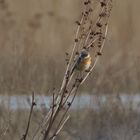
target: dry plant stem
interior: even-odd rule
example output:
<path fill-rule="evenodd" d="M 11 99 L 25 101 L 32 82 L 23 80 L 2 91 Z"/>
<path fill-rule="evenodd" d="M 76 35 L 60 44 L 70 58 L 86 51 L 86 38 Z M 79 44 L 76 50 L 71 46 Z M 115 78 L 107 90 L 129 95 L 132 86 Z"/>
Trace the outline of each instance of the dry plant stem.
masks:
<path fill-rule="evenodd" d="M 74 93 L 73 97 L 69 103 L 69 104 L 62 117 L 61 116 L 61 120 L 60 120 L 55 132 L 54 133 L 51 139 L 50 137 L 50 140 L 52 140 L 56 139 L 55 138 L 58 134 L 64 125 L 67 121 L 69 117 L 69 115 L 67 118 L 66 115 L 67 115 L 68 111 L 70 108 L 76 96 L 80 83 L 79 83 L 76 88 L 72 88 L 74 89 L 72 90 L 73 92 L 70 93 L 73 93 L 74 92 L 75 89 L 75 93 Z M 66 117 L 66 120 L 65 118 Z M 53 138 L 54 139 L 52 139 L 52 138 Z"/>
<path fill-rule="evenodd" d="M 70 117 L 71 116 L 67 116 L 67 117 L 59 128 L 56 133 L 52 138 L 49 139 L 51 140 L 55 140 L 56 137 L 59 133 L 63 127 Z"/>
<path fill-rule="evenodd" d="M 60 110 L 59 111 L 59 106 L 56 110 L 51 123 L 50 122 L 45 132 L 43 140 L 47 140 L 49 135 L 49 133 L 54 122 Z"/>
<path fill-rule="evenodd" d="M 64 101 L 62 106 L 64 106 L 68 100 L 68 99 L 72 93 L 75 87 L 72 87 Z"/>
<path fill-rule="evenodd" d="M 63 101 L 64 96 L 68 81 L 68 79 L 66 79 L 66 83 L 65 83 L 63 92 L 60 99 L 60 102 L 57 103 L 57 107 L 55 109 L 55 111 L 54 111 L 52 116 L 51 117 L 53 118 L 49 119 L 49 123 L 45 132 L 44 139 L 45 140 L 48 138 L 50 130 L 54 122 L 60 111 L 63 107 L 61 105 Z"/>
<path fill-rule="evenodd" d="M 69 108 L 67 108 L 64 113 L 63 116 L 62 116 L 60 121 L 59 122 L 58 126 L 56 127 L 56 131 L 54 133 L 52 137 L 56 136 L 56 134 L 58 131 L 61 125 L 62 124 L 64 123 L 62 123 L 67 113 Z"/>
<path fill-rule="evenodd" d="M 32 102 L 30 112 L 27 126 L 26 131 L 22 138 L 20 139 L 22 140 L 26 140 L 29 130 L 30 126 L 31 120 L 33 109 L 36 104 L 34 98 L 34 91 L 32 94 Z"/>
<path fill-rule="evenodd" d="M 78 36 L 83 30 L 82 29 L 80 33 L 80 27 L 81 29 L 84 25 L 81 23 L 85 21 L 84 20 L 87 22 L 89 22 L 83 18 L 86 18 L 84 17 L 85 15 L 83 14 L 79 25 L 78 26 L 76 33 L 74 45 L 68 63 L 64 77 L 62 83 L 61 87 L 56 100 L 54 104 L 54 97 L 53 100 L 53 105 L 56 104 L 56 106 L 51 108 L 47 117 L 47 121 L 45 121 L 45 122 L 46 130 L 44 135 L 43 140 L 54 140 L 64 125 L 68 119 L 67 114 L 75 98 L 77 91 L 79 87 L 86 79 L 93 70 L 96 64 L 98 59 L 98 55 L 96 55 L 94 61 L 93 65 L 87 74 L 83 77 L 84 76 L 80 77 L 83 78 L 77 82 L 76 80 L 75 85 L 76 86 L 72 86 L 66 97 L 65 96 L 67 92 L 67 89 L 69 89 L 69 82 L 70 84 L 72 77 L 73 79 L 71 72 L 70 74 L 71 67 L 73 64 L 72 60 L 74 59 L 74 53 L 76 49 L 77 44 L 79 45 L 78 41 L 80 41 L 80 43 L 82 43 L 82 38 L 80 38 L 81 40 L 77 40 L 79 39 Z M 95 30 L 93 31 L 98 31 L 98 30 L 100 26 L 96 24 L 99 22 L 101 22 L 101 18 L 102 19 L 106 21 L 105 19 L 99 16 L 95 23 L 95 25 L 92 24 L 91 24 L 92 26 L 87 30 L 86 31 L 86 37 L 83 43 L 85 44 L 87 48 L 91 46 L 97 39 L 100 39 L 100 35 L 94 36 L 94 38 L 92 39 L 90 39 L 90 34 L 93 29 Z M 52 128 L 53 125 L 58 117 L 59 114 L 62 109 L 64 111 L 60 119 L 57 121 L 59 121 L 57 126 L 56 127 L 54 132 L 50 138 L 50 132 Z M 108 27 L 107 22 L 105 25 L 105 29 L 103 34 L 105 34 L 103 38 L 105 39 L 101 40 L 101 47 L 98 48 L 100 54 L 104 45 Z M 101 9 L 101 15 L 104 9 L 105 11 L 107 7 L 105 6 L 104 6 Z M 73 96 L 70 102 L 68 101 L 70 96 L 72 95 L 73 93 Z M 67 106 L 68 105 L 66 109 L 64 110 L 64 108 L 67 102 Z M 107 4 L 106 0 L 105 3 L 106 4 Z M 102 27 L 101 28 L 102 30 Z"/>
<path fill-rule="evenodd" d="M 66 88 L 68 79 L 67 80 L 65 84 L 64 91 L 63 89 L 63 94 L 61 95 L 60 102 L 56 102 L 56 108 L 54 109 L 53 107 L 53 112 L 51 112 L 51 114 L 50 118 L 48 118 L 49 123 L 45 132 L 43 140 L 47 140 L 47 139 L 49 135 L 50 130 L 57 116 L 61 109 L 61 105 L 63 98 Z M 53 105 L 54 107 L 54 102 Z"/>
<path fill-rule="evenodd" d="M 88 73 L 86 75 L 82 81 L 81 84 L 83 84 L 85 80 L 86 80 L 89 75 L 93 70 L 98 60 L 99 56 L 97 55 L 95 59 L 95 61 L 92 67 Z M 105 38 L 102 43 L 102 45 L 100 49 L 100 53 L 101 52 L 103 48 L 105 43 Z M 105 37 L 106 39 L 108 28 L 108 24 L 106 26 L 105 33 Z"/>
<path fill-rule="evenodd" d="M 62 86 L 63 91 L 62 94 L 58 108 L 57 110 L 56 108 L 56 113 L 55 114 L 52 123 L 53 121 L 54 122 L 55 119 L 57 115 L 58 112 L 59 114 L 59 109 L 61 109 L 61 105 L 63 101 L 66 88 L 67 88 L 67 84 L 68 84 L 70 79 L 68 78 L 70 77 L 66 77 L 66 83 L 65 81 L 64 86 Z M 63 120 L 65 117 L 71 105 L 70 105 L 65 112 L 60 121 L 57 128 L 56 129 L 55 133 L 52 135 L 56 136 L 57 130 L 59 130 L 60 127 L 63 121 Z M 97 56 L 94 64 L 90 71 L 85 77 L 79 85 L 83 83 L 88 76 L 95 66 L 97 62 L 98 58 L 98 56 Z M 52 125 L 52 124 L 51 122 L 51 126 L 50 124 L 47 130 L 47 134 L 46 132 L 47 136 L 46 134 L 47 137 L 43 140 L 47 139 L 48 135 L 49 132 Z M 100 48 L 100 53 L 104 45 L 104 41 L 106 40 L 103 40 L 101 50 Z M 105 36 L 106 38 L 107 30 L 108 26 L 106 26 Z M 74 99 L 76 94 L 75 93 L 71 103 L 70 104 L 72 103 Z M 75 49 L 74 49 L 72 53 L 72 57 L 73 55 L 73 53 Z M 67 97 L 65 101 L 68 99 Z M 68 96 L 69 98 L 70 93 Z"/>
<path fill-rule="evenodd" d="M 77 81 L 75 81 L 74 86 L 71 87 L 71 89 L 65 99 L 62 105 L 63 106 L 64 106 L 66 102 L 67 102 L 70 96 L 74 91 L 76 87 L 75 84 L 76 86 Z M 78 74 L 76 78 L 77 80 L 78 78 Z M 72 77 L 72 76 L 71 75 L 71 77 Z"/>
<path fill-rule="evenodd" d="M 56 117 L 58 114 L 61 108 L 61 105 L 63 101 L 65 92 L 68 84 L 70 82 L 69 79 L 70 78 L 68 74 L 69 68 L 73 57 L 74 53 L 77 43 L 78 42 L 74 42 L 73 50 L 72 51 L 69 62 L 68 63 L 65 74 L 62 84 L 61 88 L 60 89 L 60 93 L 59 91 L 61 98 L 60 96 L 60 100 L 56 108 L 54 114 L 53 112 L 54 116 L 53 114 L 52 124 L 51 122 L 48 127 L 46 132 L 45 133 L 44 140 L 47 139 L 50 129 L 53 123 L 56 118 Z M 79 32 L 80 28 L 80 26 L 78 26 L 76 33 L 75 39 L 79 38 L 78 37 Z M 82 24 L 84 17 L 84 16 L 83 14 L 80 22 L 80 24 Z M 62 96 L 61 94 L 62 91 Z"/>
<path fill-rule="evenodd" d="M 49 119 L 49 124 L 46 131 L 45 132 L 44 139 L 42 140 L 47 140 L 47 139 L 49 135 L 50 130 L 54 122 L 60 111 L 63 107 L 62 108 L 62 104 L 64 97 L 65 92 L 67 87 L 68 81 L 69 80 L 67 77 L 65 84 L 63 88 L 64 88 L 60 99 L 60 102 L 57 103 L 57 107 L 56 107 L 52 117 L 51 122 Z"/>
<path fill-rule="evenodd" d="M 66 78 L 68 74 L 69 68 L 73 57 L 74 53 L 77 43 L 78 42 L 74 42 L 74 44 L 71 54 L 68 64 L 66 70 L 64 78 L 62 82 L 62 87 L 61 85 L 60 94 L 64 86 Z M 78 36 L 80 29 L 81 26 L 78 26 L 75 37 L 76 40 L 78 37 Z M 80 22 L 80 24 L 82 24 L 84 17 L 84 15 L 83 14 Z"/>
<path fill-rule="evenodd" d="M 68 75 L 69 66 L 70 66 L 74 53 L 77 43 L 76 41 L 74 44 L 74 45 L 70 58 L 69 62 L 67 66 L 66 72 L 64 77 L 60 91 L 60 94 L 62 92 L 62 96 L 60 100 L 60 102 L 58 108 L 58 109 L 56 109 L 55 113 L 54 114 L 54 115 L 57 114 L 58 111 L 57 110 L 59 110 L 60 107 L 63 101 L 63 97 L 65 93 L 66 88 L 71 79 Z M 78 26 L 75 38 L 76 40 L 78 37 L 79 31 L 81 26 Z M 80 25 L 81 25 L 84 19 L 84 15 L 83 14 L 81 21 L 80 20 Z M 51 125 L 52 124 L 48 125 L 51 126 Z M 63 92 L 61 91 L 63 90 Z M 48 128 L 50 128 L 49 126 Z"/>
<path fill-rule="evenodd" d="M 84 47 L 87 43 L 89 39 L 91 31 L 95 29 L 93 28 L 95 28 L 97 23 L 101 21 L 100 20 L 103 18 L 99 16 L 96 21 L 91 27 L 88 32 L 84 45 Z M 101 9 L 100 12 L 101 10 L 100 14 L 104 11 L 104 7 L 101 7 Z"/>
<path fill-rule="evenodd" d="M 60 103 L 59 103 L 57 108 L 55 110 L 54 114 L 52 118 L 51 123 L 50 122 L 45 132 L 45 134 L 43 140 L 47 140 L 49 136 L 49 133 L 53 124 L 61 109 L 63 109 L 63 105 L 62 104 L 64 97 L 62 97 L 64 94 L 62 94 L 61 99 L 60 98 Z M 64 118 L 70 107 L 69 105 L 66 111 L 62 117 L 59 124 L 58 123 L 58 128 L 55 130 L 59 129 L 60 126 Z M 62 92 L 65 92 L 65 87 L 66 89 L 67 85 L 68 80 L 65 85 L 64 91 Z M 74 97 L 72 100 L 72 103 L 75 97 L 76 93 L 75 92 Z M 77 88 L 78 90 L 78 85 Z M 76 91 L 77 93 L 77 90 Z"/>
<path fill-rule="evenodd" d="M 39 126 L 36 130 L 32 138 L 32 140 L 35 140 L 37 136 L 37 134 L 40 132 L 38 131 L 42 131 L 39 129 L 43 128 L 42 129 L 44 128 L 46 123 L 48 123 L 50 117 L 52 113 L 52 108 L 50 108 L 46 116 L 44 117 Z M 55 98 L 54 95 L 55 97 L 55 93 L 53 93 L 53 104 L 52 102 L 53 108 L 53 114 L 55 109 L 54 103 L 55 105 L 58 97 L 58 94 Z"/>
<path fill-rule="evenodd" d="M 44 117 L 39 126 L 36 130 L 33 136 L 32 140 L 35 140 L 37 136 L 37 135 L 41 130 L 40 129 L 44 127 L 44 124 L 46 121 L 47 123 L 51 114 L 51 110 L 48 110 L 50 111 L 46 114 L 48 115 Z"/>
<path fill-rule="evenodd" d="M 93 43 L 97 41 L 98 38 L 95 38 L 88 46 L 87 44 L 87 48 L 89 48 Z"/>
<path fill-rule="evenodd" d="M 51 110 L 46 114 L 48 115 L 44 117 L 44 118 L 41 122 L 39 126 L 36 130 L 33 136 L 32 140 L 35 140 L 37 136 L 37 135 L 41 130 L 40 129 L 44 127 L 44 122 L 46 125 L 46 121 L 47 123 L 51 114 Z"/>
<path fill-rule="evenodd" d="M 88 41 L 90 36 L 91 30 L 94 30 L 95 26 L 96 28 L 96 23 L 100 22 L 101 18 L 102 17 L 98 17 L 98 18 L 94 24 L 93 26 L 92 24 L 92 26 L 89 30 L 85 41 L 84 44 L 85 47 Z M 104 8 L 103 6 L 100 13 L 102 13 L 104 9 Z"/>
<path fill-rule="evenodd" d="M 93 26 L 89 29 L 87 37 L 85 41 L 84 46 L 86 46 L 90 36 L 91 31 L 95 29 L 93 28 L 96 28 L 96 24 L 100 22 L 103 17 L 99 16 L 94 24 L 95 25 L 91 25 Z M 104 5 L 102 8 L 101 6 L 101 10 L 99 11 L 101 11 L 99 15 L 102 14 L 102 13 L 105 9 Z M 107 6 L 109 3 L 109 1 L 109 0 L 108 1 L 107 3 L 106 1 Z"/>
<path fill-rule="evenodd" d="M 51 112 L 49 120 L 49 123 L 47 129 L 45 133 L 45 137 L 47 137 L 45 138 L 46 140 L 48 135 L 50 130 L 50 129 L 53 123 L 54 115 L 55 102 L 54 93 L 53 94 L 53 99 L 52 103 Z M 56 111 L 55 113 L 57 113 Z M 46 125 L 46 122 L 45 123 Z"/>
<path fill-rule="evenodd" d="M 54 93 L 53 94 L 53 98 L 52 105 L 51 109 L 52 107 L 50 119 L 49 123 L 52 123 L 52 119 L 54 114 L 54 110 L 55 104 Z"/>
<path fill-rule="evenodd" d="M 4 137 L 6 134 L 9 128 L 9 123 L 6 127 L 6 128 L 3 129 L 3 131 L 0 136 L 0 138 L 1 140 L 3 136 Z"/>

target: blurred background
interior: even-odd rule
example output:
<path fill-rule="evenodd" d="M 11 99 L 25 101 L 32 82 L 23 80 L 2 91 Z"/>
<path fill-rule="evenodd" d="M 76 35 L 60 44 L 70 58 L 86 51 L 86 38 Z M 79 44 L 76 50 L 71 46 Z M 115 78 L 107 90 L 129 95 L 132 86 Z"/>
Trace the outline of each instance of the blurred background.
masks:
<path fill-rule="evenodd" d="M 0 95 L 9 95 L 30 95 L 32 90 L 37 94 L 47 94 L 48 89 L 55 87 L 59 87 L 62 81 L 63 76 L 66 64 L 65 59 L 65 53 L 70 51 L 74 40 L 75 30 L 76 28 L 75 21 L 79 19 L 82 8 L 82 0 L 0 0 Z M 110 95 L 123 94 L 130 94 L 137 95 L 140 91 L 140 67 L 139 63 L 140 59 L 140 50 L 139 46 L 140 42 L 139 35 L 140 37 L 140 21 L 139 17 L 140 7 L 139 9 L 140 1 L 138 0 L 114 0 L 113 9 L 109 24 L 109 30 L 103 53 L 97 65 L 95 70 L 80 89 L 81 93 L 97 95 L 106 94 Z M 71 111 L 71 117 L 61 134 L 57 139 L 58 140 L 107 140 L 139 140 L 140 134 L 140 125 L 139 110 L 135 111 L 130 107 L 126 109 L 121 103 L 119 98 L 117 104 L 112 101 L 112 98 L 98 110 L 95 110 L 91 107 Z M 6 136 L 0 135 L 1 140 L 11 140 L 12 135 L 13 140 L 20 139 L 26 127 L 29 110 L 12 110 L 8 109 L 3 106 L 0 106 L 0 134 L 8 127 Z M 36 110 L 33 115 L 33 119 L 29 137 L 33 134 L 35 129 L 39 124 L 44 115 L 46 114 L 47 110 L 43 108 L 42 110 Z M 96 100 L 100 107 L 100 100 L 96 99 Z"/>
<path fill-rule="evenodd" d="M 41 1 L 33 0 L 0 0 L 0 72 L 0 94 L 27 94 L 33 90 L 39 94 L 46 93 L 49 88 L 60 86 L 66 65 L 65 58 L 65 52 L 70 51 L 73 43 L 76 28 L 75 21 L 79 19 L 82 8 L 81 0 L 39 0 Z M 140 89 L 140 69 L 139 60 L 140 62 L 139 47 L 140 40 L 139 38 L 140 32 L 139 23 L 140 25 L 139 14 L 139 1 L 137 0 L 134 2 L 130 0 L 118 0 L 114 2 L 113 11 L 110 19 L 109 32 L 103 52 L 103 56 L 101 57 L 96 69 L 86 82 L 85 86 L 82 87 L 82 91 L 86 91 L 89 93 L 105 93 L 109 94 L 121 92 L 130 93 L 137 93 Z"/>

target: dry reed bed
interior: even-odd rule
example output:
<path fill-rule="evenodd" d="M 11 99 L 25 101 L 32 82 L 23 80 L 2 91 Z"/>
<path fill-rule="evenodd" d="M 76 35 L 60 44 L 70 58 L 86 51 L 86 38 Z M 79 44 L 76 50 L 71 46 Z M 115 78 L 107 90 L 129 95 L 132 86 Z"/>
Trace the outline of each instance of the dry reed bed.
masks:
<path fill-rule="evenodd" d="M 57 2 L 46 0 L 35 1 L 31 0 L 26 1 L 4 1 L 2 0 L 0 4 L 0 46 L 1 50 L 0 55 L 0 94 L 29 94 L 34 89 L 38 94 L 44 93 L 53 85 L 59 85 L 64 71 L 64 50 L 69 50 L 75 27 L 74 22 L 78 17 L 81 7 L 80 0 L 70 2 L 63 0 L 62 1 L 58 0 Z M 87 90 L 91 91 L 93 90 L 97 93 L 111 93 L 121 92 L 132 93 L 139 92 L 140 86 L 139 81 L 140 73 L 140 68 L 138 64 L 139 60 L 139 19 L 138 15 L 139 7 L 139 1 L 132 2 L 131 0 L 118 0 L 114 2 L 113 16 L 110 20 L 109 40 L 108 40 L 106 45 L 108 49 L 105 50 L 99 65 L 96 67 L 97 71 L 93 78 L 89 78 L 87 82 L 89 84 L 82 87 L 82 90 Z M 55 78 L 57 75 L 57 81 Z M 93 82 L 95 86 L 93 88 Z M 54 4 L 55 10 L 53 7 Z"/>
<path fill-rule="evenodd" d="M 73 140 L 83 139 L 92 140 L 96 140 L 106 138 L 106 139 L 125 140 L 139 140 L 140 132 L 140 122 L 139 113 L 132 111 L 131 108 L 128 110 L 123 109 L 123 107 L 119 108 L 117 105 L 113 104 L 109 106 L 104 106 L 104 108 L 98 112 L 87 108 L 85 108 L 85 110 L 78 111 L 78 110 L 70 112 L 71 116 L 70 120 L 68 121 L 64 127 L 64 128 L 60 134 L 57 138 L 59 140 L 66 140 L 64 139 Z M 27 115 L 30 111 L 19 111 L 11 112 L 7 111 L 7 112 L 2 108 L 0 112 L 1 112 L 1 125 L 0 132 L 3 132 L 5 129 L 8 123 L 9 123 L 7 134 L 1 137 L 1 140 L 10 140 L 12 136 L 13 140 L 18 140 L 20 139 L 22 134 L 26 127 L 27 119 Z M 40 123 L 40 121 L 47 113 L 46 109 L 41 111 L 34 111 L 33 114 L 32 123 L 28 137 L 28 139 L 32 139 L 32 134 L 34 134 L 34 128 L 38 126 Z M 9 122 L 7 122 L 7 118 L 9 118 Z"/>

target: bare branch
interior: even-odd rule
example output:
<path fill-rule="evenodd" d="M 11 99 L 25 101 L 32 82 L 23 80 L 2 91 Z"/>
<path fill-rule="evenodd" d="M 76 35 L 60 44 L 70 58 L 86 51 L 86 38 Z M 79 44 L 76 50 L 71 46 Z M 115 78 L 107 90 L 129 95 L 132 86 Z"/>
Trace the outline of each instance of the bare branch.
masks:
<path fill-rule="evenodd" d="M 34 97 L 34 91 L 32 94 L 32 102 L 30 112 L 28 121 L 26 130 L 24 135 L 22 136 L 21 140 L 26 140 L 29 130 L 31 121 L 32 114 L 34 106 L 36 105 Z"/>

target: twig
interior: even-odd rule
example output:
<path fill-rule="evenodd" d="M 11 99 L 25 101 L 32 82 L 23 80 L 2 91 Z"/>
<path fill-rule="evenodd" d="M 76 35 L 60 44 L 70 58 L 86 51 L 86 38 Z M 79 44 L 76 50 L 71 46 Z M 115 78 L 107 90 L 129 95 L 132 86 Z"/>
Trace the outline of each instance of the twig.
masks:
<path fill-rule="evenodd" d="M 56 137 L 59 133 L 63 127 L 70 117 L 71 116 L 67 116 L 67 117 L 59 128 L 55 134 L 52 138 L 49 139 L 51 140 L 55 140 Z"/>
<path fill-rule="evenodd" d="M 40 132 L 38 131 L 42 131 L 40 129 L 45 127 L 45 124 L 48 122 L 51 115 L 51 113 L 52 109 L 50 108 L 47 114 L 43 119 L 36 130 L 35 131 L 34 136 L 33 134 L 32 140 L 35 140 L 37 136 L 37 134 Z M 55 103 L 55 105 L 58 97 L 58 95 L 57 95 L 54 97 L 55 92 L 53 92 L 53 103 L 52 104 L 54 108 L 53 109 L 54 111 L 55 107 L 53 104 Z"/>
<path fill-rule="evenodd" d="M 9 128 L 9 123 L 6 127 L 6 128 L 3 129 L 3 132 L 1 132 L 0 137 L 1 140 L 3 136 L 5 136 Z"/>
<path fill-rule="evenodd" d="M 61 85 L 60 92 L 61 92 L 65 84 L 66 77 L 68 76 L 68 73 L 71 62 L 73 57 L 74 53 L 77 43 L 77 41 L 75 41 L 73 47 L 69 61 L 67 66 L 64 78 L 62 82 L 62 87 Z M 78 37 L 79 31 L 81 26 L 79 26 L 78 25 L 75 37 L 76 40 Z M 80 22 L 80 25 L 82 24 L 84 17 L 84 16 L 83 14 Z"/>
<path fill-rule="evenodd" d="M 26 140 L 29 130 L 31 121 L 32 114 L 34 106 L 36 105 L 34 97 L 34 91 L 32 94 L 32 102 L 30 112 L 28 121 L 26 130 L 24 135 L 22 136 L 21 140 Z"/>
<path fill-rule="evenodd" d="M 68 111 L 69 110 L 76 96 L 78 90 L 78 87 L 79 87 L 80 83 L 79 83 L 76 88 L 73 88 L 72 92 L 71 93 L 73 93 L 75 89 L 75 92 L 74 94 L 73 97 L 70 102 L 68 102 L 68 106 L 61 118 L 58 125 L 57 125 L 56 130 L 52 136 L 52 138 L 50 138 L 50 140 L 54 140 L 55 138 L 58 134 L 66 122 L 65 124 L 69 117 L 64 120 L 65 117 Z M 64 121 L 63 120 L 64 120 Z M 63 123 L 62 123 L 63 122 Z"/>
<path fill-rule="evenodd" d="M 86 75 L 82 81 L 81 84 L 83 84 L 85 80 L 86 80 L 89 75 L 93 70 L 98 60 L 99 56 L 97 55 L 95 59 L 95 61 L 92 67 L 88 73 Z M 108 29 L 108 23 L 106 26 L 105 34 L 105 38 L 106 38 Z M 101 52 L 103 48 L 105 43 L 105 39 L 104 38 L 100 51 Z"/>

